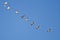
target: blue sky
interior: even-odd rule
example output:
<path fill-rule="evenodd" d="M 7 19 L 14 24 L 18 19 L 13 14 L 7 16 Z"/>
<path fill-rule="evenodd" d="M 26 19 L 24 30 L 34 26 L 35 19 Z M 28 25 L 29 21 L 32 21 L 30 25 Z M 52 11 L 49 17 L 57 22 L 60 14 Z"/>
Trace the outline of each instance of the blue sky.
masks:
<path fill-rule="evenodd" d="M 4 0 L 0 0 L 0 40 L 60 40 L 60 0 Z M 26 15 L 29 19 L 31 21 L 27 22 L 23 20 L 24 19 L 19 18 L 22 14 L 23 16 L 25 13 Z M 3 4 L 5 1 L 7 1 L 8 2 L 10 7 L 11 7 L 11 10 L 6 10 L 6 9 Z M 40 25 L 41 27 L 41 29 L 40 30 L 36 30 L 35 27 L 36 25 Z M 46 32 L 46 30 L 50 27 L 51 27 L 53 32 Z M 36 23 L 35 25 L 31 26 L 30 27 L 30 23 L 33 21 L 37 22 Z M 15 10 L 19 10 L 20 11 L 19 14 L 15 14 Z"/>

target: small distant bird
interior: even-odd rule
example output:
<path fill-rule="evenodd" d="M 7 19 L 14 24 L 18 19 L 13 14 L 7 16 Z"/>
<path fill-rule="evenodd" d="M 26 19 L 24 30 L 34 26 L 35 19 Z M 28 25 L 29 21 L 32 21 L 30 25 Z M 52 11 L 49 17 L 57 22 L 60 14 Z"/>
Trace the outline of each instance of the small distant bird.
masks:
<path fill-rule="evenodd" d="M 24 19 L 25 19 L 25 15 L 22 15 L 21 18 Z"/>
<path fill-rule="evenodd" d="M 12 8 L 9 6 L 8 5 L 7 10 L 10 10 Z"/>
<path fill-rule="evenodd" d="M 4 2 L 4 5 L 7 5 L 8 3 L 9 2 Z"/>
<path fill-rule="evenodd" d="M 26 21 L 29 21 L 29 19 L 27 18 L 23 19 Z"/>
<path fill-rule="evenodd" d="M 34 20 L 30 25 L 31 25 L 31 26 L 35 24 Z"/>
<path fill-rule="evenodd" d="M 7 8 L 7 10 L 10 10 L 11 9 L 9 5 Z"/>
<path fill-rule="evenodd" d="M 4 2 L 4 7 L 7 7 L 8 6 L 8 2 Z"/>
<path fill-rule="evenodd" d="M 18 14 L 19 12 L 20 11 L 16 10 L 15 13 Z"/>
<path fill-rule="evenodd" d="M 36 26 L 36 30 L 39 30 L 40 28 L 40 26 Z"/>
<path fill-rule="evenodd" d="M 48 28 L 47 32 L 51 32 L 52 31 L 51 28 Z"/>

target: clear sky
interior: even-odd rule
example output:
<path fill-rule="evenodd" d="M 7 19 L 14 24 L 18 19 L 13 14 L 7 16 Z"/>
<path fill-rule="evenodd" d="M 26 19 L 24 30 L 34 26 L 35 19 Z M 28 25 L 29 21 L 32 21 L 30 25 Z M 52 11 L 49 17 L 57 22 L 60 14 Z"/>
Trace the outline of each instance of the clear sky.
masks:
<path fill-rule="evenodd" d="M 0 40 L 60 40 L 60 0 L 4 0 L 0 0 Z M 29 19 L 31 21 L 27 22 L 20 18 L 21 15 L 24 15 L 25 13 L 26 15 Z M 9 10 L 7 10 L 5 6 L 4 8 L 4 5 L 3 5 L 5 1 L 6 1 L 10 4 L 8 5 L 12 8 Z M 36 30 L 35 27 L 36 25 L 40 25 L 41 26 L 40 30 Z M 46 32 L 46 30 L 50 27 L 51 27 L 53 32 Z M 37 22 L 36 23 L 35 25 L 31 26 L 30 27 L 30 23 L 33 21 Z M 19 10 L 20 11 L 19 14 L 15 14 L 15 10 Z"/>

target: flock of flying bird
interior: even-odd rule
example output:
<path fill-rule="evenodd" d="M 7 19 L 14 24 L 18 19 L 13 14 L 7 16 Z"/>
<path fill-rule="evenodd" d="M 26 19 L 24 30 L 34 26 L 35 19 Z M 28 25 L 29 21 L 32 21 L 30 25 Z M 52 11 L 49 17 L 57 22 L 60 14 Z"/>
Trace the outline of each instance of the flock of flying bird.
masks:
<path fill-rule="evenodd" d="M 10 10 L 12 8 L 10 7 L 8 2 L 4 2 L 4 8 L 5 6 L 7 10 Z M 24 21 L 29 21 L 29 19 L 25 17 L 27 15 L 23 14 L 25 15 L 20 16 L 20 18 L 26 20 Z M 41 26 L 39 25 L 35 27 L 37 31 L 38 30 L 39 30 Z M 30 24 L 32 27 L 35 23 L 35 21 L 32 21 Z M 52 32 L 51 28 L 48 28 L 46 32 Z M 16 10 L 15 13 L 18 14 L 19 14 L 19 10 Z"/>

